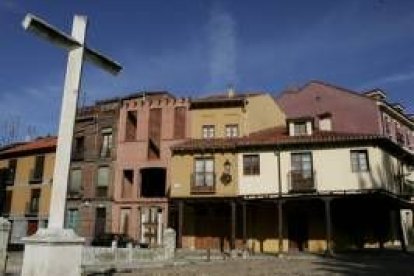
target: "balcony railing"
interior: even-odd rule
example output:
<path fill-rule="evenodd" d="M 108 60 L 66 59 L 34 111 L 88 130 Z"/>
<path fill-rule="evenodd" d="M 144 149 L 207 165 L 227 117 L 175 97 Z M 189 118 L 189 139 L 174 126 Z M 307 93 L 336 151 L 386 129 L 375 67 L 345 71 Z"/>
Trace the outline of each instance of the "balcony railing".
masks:
<path fill-rule="evenodd" d="M 314 171 L 296 170 L 291 170 L 288 175 L 289 181 L 289 192 L 292 193 L 311 193 L 316 191 L 317 190 L 316 181 L 316 172 Z"/>
<path fill-rule="evenodd" d="M 215 182 L 216 176 L 214 172 L 196 172 L 198 173 L 193 173 L 191 176 L 191 193 L 214 193 L 215 191 Z"/>
<path fill-rule="evenodd" d="M 30 201 L 32 202 L 27 202 L 26 205 L 26 210 L 25 214 L 28 216 L 37 216 L 39 212 L 39 199 L 35 200 Z"/>

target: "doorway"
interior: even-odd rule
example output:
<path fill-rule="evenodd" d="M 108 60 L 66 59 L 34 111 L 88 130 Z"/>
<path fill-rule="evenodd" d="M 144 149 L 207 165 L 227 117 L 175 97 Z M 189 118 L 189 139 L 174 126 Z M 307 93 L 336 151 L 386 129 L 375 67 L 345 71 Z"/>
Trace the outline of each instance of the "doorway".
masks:
<path fill-rule="evenodd" d="M 288 232 L 289 246 L 289 250 L 296 251 L 306 251 L 308 248 L 308 244 L 309 232 L 308 234 L 309 226 L 308 215 L 304 212 L 300 212 L 296 211 L 297 212 L 290 212 L 288 216 Z"/>

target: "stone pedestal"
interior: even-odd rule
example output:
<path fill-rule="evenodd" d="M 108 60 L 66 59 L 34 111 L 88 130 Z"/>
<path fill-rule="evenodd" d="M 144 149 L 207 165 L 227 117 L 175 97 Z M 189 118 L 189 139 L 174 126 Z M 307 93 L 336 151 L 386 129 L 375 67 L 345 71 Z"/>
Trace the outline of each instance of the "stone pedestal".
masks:
<path fill-rule="evenodd" d="M 25 246 L 22 273 L 23 276 L 41 276 L 45 275 L 73 276 L 77 276 L 81 275 L 82 248 L 84 243 L 84 239 L 76 235 L 72 229 L 39 229 L 35 235 L 23 239 Z"/>
<path fill-rule="evenodd" d="M 175 255 L 176 243 L 176 233 L 174 230 L 174 229 L 169 228 L 165 230 L 163 236 L 163 245 L 165 252 L 165 259 L 173 259 Z"/>
<path fill-rule="evenodd" d="M 6 274 L 4 270 L 6 266 L 7 256 L 7 248 L 9 237 L 11 225 L 11 223 L 7 220 L 1 217 L 0 218 L 0 275 Z"/>

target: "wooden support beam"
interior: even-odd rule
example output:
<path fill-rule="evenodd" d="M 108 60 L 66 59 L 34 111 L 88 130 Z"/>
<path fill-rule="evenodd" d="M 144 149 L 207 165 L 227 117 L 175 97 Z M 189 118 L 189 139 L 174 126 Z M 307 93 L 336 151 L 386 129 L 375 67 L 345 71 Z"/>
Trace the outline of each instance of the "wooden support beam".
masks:
<path fill-rule="evenodd" d="M 333 255 L 332 244 L 332 231 L 331 212 L 331 204 L 332 198 L 326 198 L 324 199 L 325 207 L 325 211 L 326 231 L 326 250 L 325 254 L 328 256 L 332 256 Z"/>
<path fill-rule="evenodd" d="M 177 248 L 182 248 L 183 227 L 184 215 L 184 203 L 181 199 L 179 202 L 178 200 L 178 229 L 177 238 L 178 236 L 177 243 Z"/>
<path fill-rule="evenodd" d="M 400 209 L 396 209 L 396 219 L 398 235 L 400 242 L 401 246 L 401 250 L 404 252 L 407 252 L 407 248 L 406 239 L 404 234 L 403 223 L 401 215 L 401 211 Z"/>
<path fill-rule="evenodd" d="M 243 202 L 242 205 L 242 228 L 243 242 L 243 246 L 245 250 L 247 247 L 247 218 L 246 211 L 247 205 L 246 207 L 246 202 Z"/>
<path fill-rule="evenodd" d="M 278 249 L 278 253 L 280 256 L 283 252 L 283 202 L 284 201 L 280 200 L 277 202 L 278 212 Z"/>
<path fill-rule="evenodd" d="M 231 204 L 231 228 L 230 245 L 230 249 L 233 250 L 235 249 L 236 235 L 236 203 L 235 201 L 231 201 L 230 206 Z"/>

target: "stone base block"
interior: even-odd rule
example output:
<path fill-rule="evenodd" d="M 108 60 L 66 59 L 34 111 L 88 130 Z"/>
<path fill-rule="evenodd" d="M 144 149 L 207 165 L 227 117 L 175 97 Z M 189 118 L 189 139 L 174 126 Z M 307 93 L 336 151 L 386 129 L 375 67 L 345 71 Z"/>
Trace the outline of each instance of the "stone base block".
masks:
<path fill-rule="evenodd" d="M 77 276 L 81 275 L 82 248 L 84 243 L 84 239 L 78 236 L 70 229 L 48 229 L 39 229 L 35 235 L 23 239 L 25 246 L 23 261 L 22 274 L 24 276 L 44 276 L 48 275 L 71 276 Z"/>

